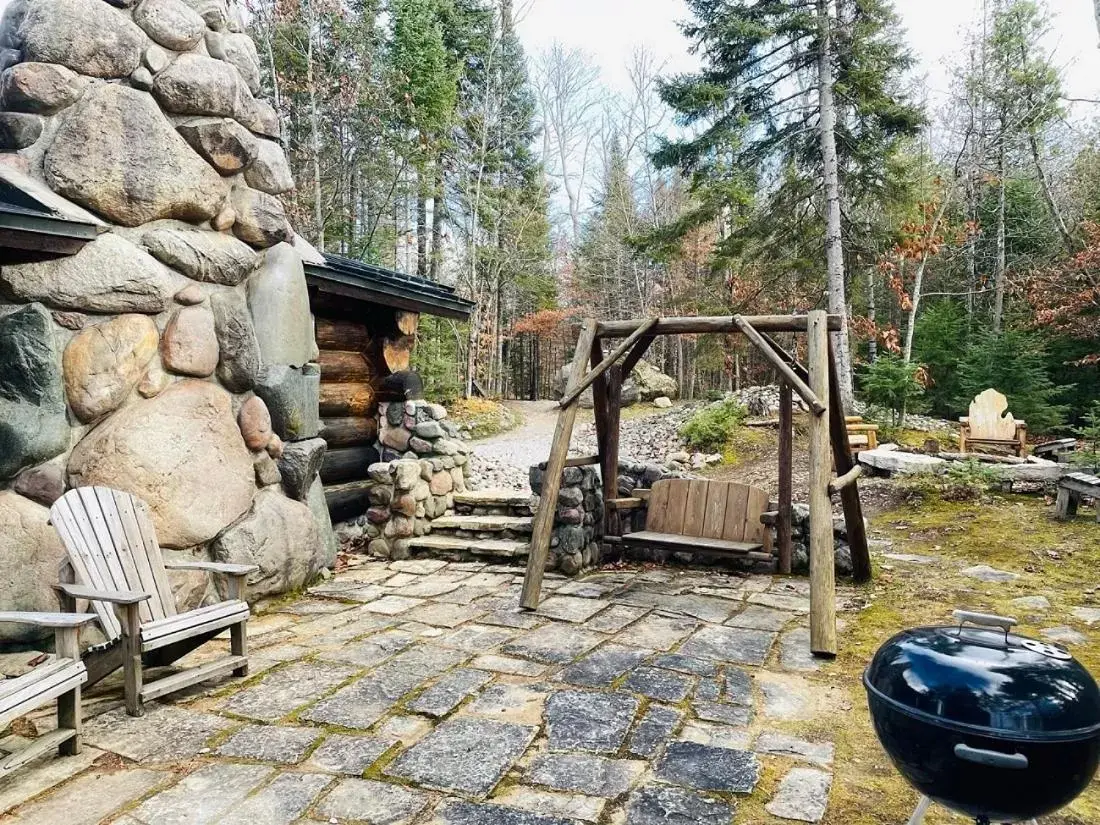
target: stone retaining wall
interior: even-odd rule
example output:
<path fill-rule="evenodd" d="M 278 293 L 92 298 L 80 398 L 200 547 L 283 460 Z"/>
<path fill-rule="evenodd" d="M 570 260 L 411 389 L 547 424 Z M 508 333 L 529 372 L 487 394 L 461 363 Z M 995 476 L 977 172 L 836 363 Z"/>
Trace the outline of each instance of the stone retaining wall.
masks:
<path fill-rule="evenodd" d="M 604 513 L 600 475 L 594 466 L 567 467 L 563 473 L 551 543 L 551 553 L 547 563 L 547 570 L 557 570 L 571 576 L 600 563 Z M 531 467 L 529 476 L 530 486 L 536 496 L 541 496 L 545 473 L 545 464 Z M 531 506 L 537 511 L 537 501 Z"/>
<path fill-rule="evenodd" d="M 384 460 L 370 466 L 367 493 L 371 506 L 364 515 L 352 522 L 339 525 L 339 533 L 346 539 L 365 538 L 369 554 L 383 558 L 404 559 L 410 555 L 409 539 L 429 533 L 431 521 L 453 510 L 455 492 L 465 492 L 469 467 L 469 446 L 457 437 L 457 427 L 447 419 L 447 411 L 442 406 L 420 400 L 382 403 L 379 407 L 380 437 L 377 448 Z"/>

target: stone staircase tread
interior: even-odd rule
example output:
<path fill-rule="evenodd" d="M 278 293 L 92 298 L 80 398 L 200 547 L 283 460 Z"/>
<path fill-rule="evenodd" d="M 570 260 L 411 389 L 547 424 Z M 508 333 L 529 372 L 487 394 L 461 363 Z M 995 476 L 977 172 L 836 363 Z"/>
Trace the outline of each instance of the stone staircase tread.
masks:
<path fill-rule="evenodd" d="M 410 545 L 412 549 L 447 552 L 468 552 L 475 555 L 494 556 L 506 556 L 510 557 L 526 555 L 529 549 L 528 542 L 494 539 L 465 539 L 449 536 L 428 535 L 412 539 Z"/>
<path fill-rule="evenodd" d="M 454 494 L 454 500 L 456 504 L 472 506 L 519 506 L 530 505 L 532 498 L 532 493 L 505 489 L 470 491 Z"/>
<path fill-rule="evenodd" d="M 444 530 L 465 530 L 473 532 L 484 532 L 509 530 L 517 532 L 531 532 L 533 521 L 532 517 L 505 516 L 499 515 L 456 515 L 443 517 L 433 520 L 432 525 L 433 531 Z"/>

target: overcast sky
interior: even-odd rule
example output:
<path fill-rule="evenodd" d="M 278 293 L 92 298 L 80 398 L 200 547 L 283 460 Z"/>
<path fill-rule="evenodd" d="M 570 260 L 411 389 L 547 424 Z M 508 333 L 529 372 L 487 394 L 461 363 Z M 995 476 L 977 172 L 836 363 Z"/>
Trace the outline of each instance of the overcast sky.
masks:
<path fill-rule="evenodd" d="M 687 16 L 684 0 L 515 0 L 522 13 L 519 29 L 528 51 L 537 54 L 555 41 L 589 52 L 601 67 L 606 82 L 613 88 L 626 89 L 625 63 L 636 46 L 645 45 L 666 62 L 670 71 L 689 70 L 695 65 L 686 51 L 686 43 L 676 24 Z M 947 91 L 949 80 L 948 65 L 963 48 L 962 28 L 976 18 L 982 0 L 895 0 L 895 6 L 901 15 L 909 43 L 919 62 L 918 76 L 926 79 L 931 104 Z M 1075 97 L 1100 97 L 1100 54 L 1092 0 L 1047 0 L 1054 23 L 1049 45 L 1057 64 L 1064 70 L 1068 94 Z"/>

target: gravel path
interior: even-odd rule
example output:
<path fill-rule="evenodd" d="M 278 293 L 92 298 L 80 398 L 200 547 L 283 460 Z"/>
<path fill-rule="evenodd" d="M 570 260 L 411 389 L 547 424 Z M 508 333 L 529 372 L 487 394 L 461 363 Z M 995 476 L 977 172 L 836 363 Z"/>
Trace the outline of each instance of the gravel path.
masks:
<path fill-rule="evenodd" d="M 479 489 L 528 489 L 528 473 L 530 466 L 547 460 L 558 415 L 558 407 L 555 401 L 509 401 L 508 406 L 522 416 L 524 423 L 518 429 L 473 442 L 472 466 L 479 480 Z"/>

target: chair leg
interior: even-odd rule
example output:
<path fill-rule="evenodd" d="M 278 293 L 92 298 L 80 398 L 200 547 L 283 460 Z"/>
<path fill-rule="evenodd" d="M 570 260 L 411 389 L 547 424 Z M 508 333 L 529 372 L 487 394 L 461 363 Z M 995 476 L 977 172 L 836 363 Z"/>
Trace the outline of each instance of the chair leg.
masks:
<path fill-rule="evenodd" d="M 248 653 L 247 630 L 247 621 L 243 621 L 231 627 L 231 653 L 235 656 L 243 656 L 247 657 Z M 249 667 L 247 663 L 233 671 L 233 676 L 246 677 L 249 673 Z"/>
<path fill-rule="evenodd" d="M 82 751 L 82 728 L 81 687 L 78 685 L 71 691 L 60 696 L 57 701 L 57 718 L 58 728 L 63 730 L 68 729 L 73 731 L 74 735 L 59 746 L 59 754 L 63 756 L 74 756 Z M 55 650 L 58 657 L 79 661 L 79 628 L 58 628 L 55 633 Z"/>
<path fill-rule="evenodd" d="M 119 605 L 118 611 L 122 628 L 122 645 L 125 703 L 127 713 L 134 717 L 144 716 L 144 711 L 141 696 L 143 681 L 140 634 L 140 625 L 139 604 Z"/>

